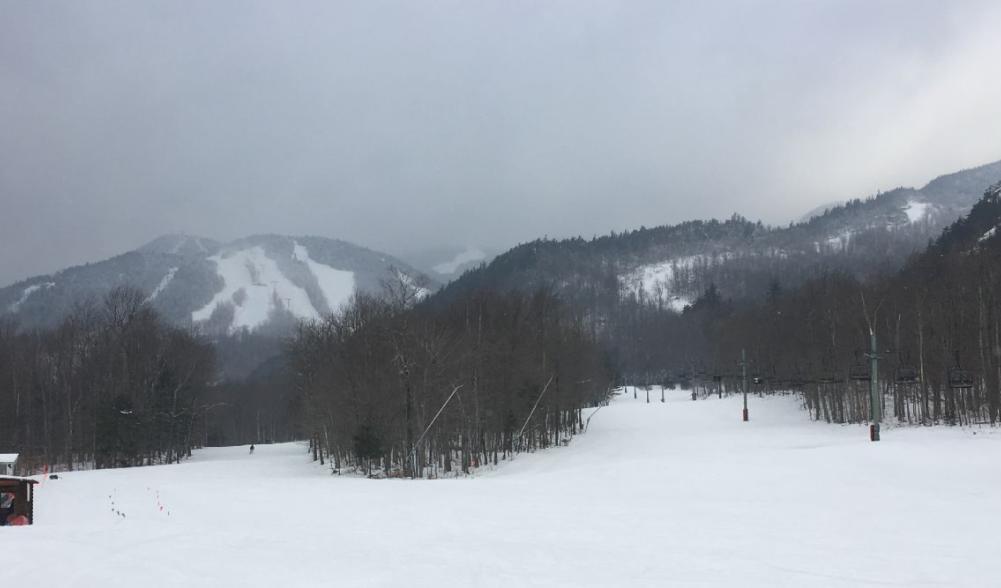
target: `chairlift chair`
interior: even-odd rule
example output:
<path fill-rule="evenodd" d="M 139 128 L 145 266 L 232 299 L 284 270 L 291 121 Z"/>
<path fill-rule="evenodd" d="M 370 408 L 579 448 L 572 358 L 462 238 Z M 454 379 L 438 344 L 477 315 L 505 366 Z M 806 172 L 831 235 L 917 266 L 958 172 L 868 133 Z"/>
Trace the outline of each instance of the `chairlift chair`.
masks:
<path fill-rule="evenodd" d="M 969 389 L 973 387 L 974 383 L 974 375 L 968 370 L 957 368 L 951 368 L 949 371 L 949 384 L 951 389 Z"/>
<path fill-rule="evenodd" d="M 852 365 L 849 372 L 849 377 L 855 381 L 871 381 L 871 376 L 869 366 L 864 363 L 857 363 Z"/>
<path fill-rule="evenodd" d="M 818 380 L 819 383 L 826 384 L 835 384 L 843 382 L 843 378 L 835 372 L 827 372 L 822 374 Z"/>
<path fill-rule="evenodd" d="M 918 382 L 918 372 L 914 367 L 908 366 L 902 366 L 897 368 L 895 376 L 895 382 L 902 384 L 910 384 Z"/>

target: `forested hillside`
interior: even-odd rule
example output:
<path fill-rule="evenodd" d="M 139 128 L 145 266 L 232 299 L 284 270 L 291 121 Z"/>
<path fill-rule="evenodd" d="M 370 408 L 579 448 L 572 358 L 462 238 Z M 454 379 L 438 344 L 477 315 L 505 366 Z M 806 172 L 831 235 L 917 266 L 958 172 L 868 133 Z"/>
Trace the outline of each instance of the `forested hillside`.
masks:
<path fill-rule="evenodd" d="M 147 304 L 145 294 L 135 289 L 115 288 L 99 302 L 82 302 L 51 331 L 19 331 L 10 320 L 0 320 L 0 429 L 0 446 L 22 453 L 19 467 L 31 472 L 44 466 L 75 467 L 116 467 L 178 461 L 206 439 L 205 416 L 213 408 L 203 400 L 215 377 L 214 351 L 210 345 L 187 332 L 170 325 Z"/>
<path fill-rule="evenodd" d="M 635 304 L 631 318 L 618 326 L 623 330 L 609 336 L 626 377 L 638 379 L 684 379 L 704 388 L 737 387 L 741 350 L 746 350 L 751 373 L 759 390 L 800 389 L 815 417 L 835 422 L 860 422 L 869 418 L 868 394 L 870 378 L 877 377 L 888 417 L 907 423 L 996 423 L 1001 416 L 1001 244 L 996 234 L 1001 220 L 1001 183 L 990 188 L 967 216 L 953 224 L 923 253 L 913 256 L 901 271 L 865 281 L 842 271 L 831 271 L 787 291 L 775 283 L 763 301 L 740 301 L 725 299 L 712 289 L 679 318 Z M 872 375 L 868 360 L 870 328 L 878 338 L 879 371 Z"/>
<path fill-rule="evenodd" d="M 513 452 L 561 444 L 583 429 L 581 409 L 604 400 L 612 382 L 612 372 L 602 349 L 571 316 L 562 302 L 547 292 L 499 294 L 483 291 L 441 308 L 430 305 L 411 306 L 398 299 L 359 297 L 346 313 L 318 322 L 302 324 L 287 354 L 293 386 L 299 397 L 302 422 L 310 436 L 316 457 L 322 461 L 326 453 L 336 469 L 353 466 L 390 475 L 436 475 L 497 462 Z"/>
<path fill-rule="evenodd" d="M 196 446 L 309 439 L 315 459 L 383 476 L 435 476 L 498 461 L 513 452 L 561 444 L 583 429 L 581 409 L 603 401 L 614 383 L 657 384 L 686 383 L 706 395 L 739 389 L 738 364 L 744 352 L 754 391 L 793 390 L 801 393 L 812 416 L 833 422 L 861 422 L 869 418 L 869 382 L 877 377 L 887 416 L 906 423 L 996 423 L 1001 411 L 1001 184 L 994 184 L 967 214 L 925 242 L 935 223 L 927 201 L 920 218 L 913 218 L 914 195 L 898 192 L 848 204 L 802 224 L 776 230 L 735 215 L 727 221 L 695 221 L 591 239 L 541 240 L 518 246 L 434 293 L 403 271 L 382 280 L 378 294 L 356 291 L 338 306 L 285 320 L 288 336 L 232 326 L 241 320 L 242 295 L 216 301 L 232 284 L 224 284 L 206 321 L 179 327 L 147 291 L 113 288 L 100 302 L 81 300 L 52 329 L 30 330 L 8 318 L 0 329 L 0 403 L 13 408 L 0 414 L 0 442 L 25 454 L 24 468 L 58 464 L 104 467 L 178 460 Z M 317 292 L 305 289 L 304 300 L 321 299 L 320 269 L 301 243 L 278 240 L 277 250 L 289 253 L 282 275 L 301 280 L 309 269 Z M 817 240 L 840 221 L 877 218 L 838 244 Z M 878 372 L 872 374 L 867 359 L 870 331 L 878 337 Z M 941 194 L 958 179 L 935 181 L 924 191 Z M 168 255 L 187 255 L 186 250 L 173 244 Z M 205 244 L 189 244 L 200 260 Z M 228 263 L 216 253 L 217 268 Z"/>
<path fill-rule="evenodd" d="M 711 281 L 699 297 L 679 312 L 635 297 L 610 297 L 588 283 L 600 283 L 601 266 L 571 265 L 581 251 L 621 256 L 651 248 L 642 238 L 685 241 L 707 236 L 716 244 L 745 239 L 764 229 L 736 217 L 725 223 L 692 223 L 619 238 L 529 244 L 500 257 L 479 278 L 512 275 L 497 267 L 531 275 L 535 293 L 522 293 L 526 285 L 462 280 L 412 308 L 396 307 L 382 300 L 359 300 L 346 315 L 303 326 L 287 356 L 316 452 L 328 452 L 337 467 L 352 466 L 418 475 L 425 469 L 448 471 L 493 460 L 525 443 L 536 446 L 554 444 L 580 430 L 579 408 L 600 401 L 610 379 L 641 384 L 685 383 L 701 393 L 728 393 L 740 388 L 740 359 L 744 353 L 754 392 L 798 391 L 813 417 L 834 422 L 860 422 L 868 420 L 869 381 L 876 377 L 887 417 L 905 423 L 995 423 L 1001 415 L 1001 245 L 995 229 L 1001 221 L 1001 184 L 990 187 L 968 216 L 951 225 L 925 252 L 911 256 L 897 272 L 877 270 L 861 277 L 838 268 L 821 268 L 792 287 L 770 278 L 761 297 L 729 297 Z M 516 433 L 523 416 L 532 414 L 533 394 L 541 388 L 540 415 L 522 439 Z M 423 424 L 433 422 L 436 407 L 445 406 L 454 391 L 459 404 L 444 411 L 427 440 L 420 435 Z M 878 337 L 878 372 L 869 371 L 870 328 Z M 550 275 L 594 276 L 593 282 L 563 283 Z M 619 282 L 606 266 L 604 280 Z"/>
<path fill-rule="evenodd" d="M 769 227 L 734 214 L 729 220 L 695 221 L 593 237 L 558 240 L 543 239 L 520 245 L 446 286 L 443 298 L 483 288 L 528 291 L 541 286 L 550 287 L 601 323 L 615 311 L 621 298 L 679 311 L 713 284 L 725 298 L 764 300 L 776 280 L 786 289 L 831 272 L 842 272 L 862 279 L 894 272 L 914 253 L 922 250 L 948 225 L 967 213 L 988 186 L 1001 180 L 1001 161 L 935 179 L 920 190 L 900 188 L 863 200 L 858 199 L 827 209 L 824 213 L 788 227 Z"/>

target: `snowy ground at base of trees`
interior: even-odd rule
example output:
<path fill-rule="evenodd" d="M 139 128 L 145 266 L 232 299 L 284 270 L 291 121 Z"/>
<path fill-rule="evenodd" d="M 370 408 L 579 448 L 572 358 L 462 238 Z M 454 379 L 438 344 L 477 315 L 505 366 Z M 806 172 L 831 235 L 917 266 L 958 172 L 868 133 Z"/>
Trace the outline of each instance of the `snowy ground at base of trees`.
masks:
<path fill-rule="evenodd" d="M 869 443 L 866 427 L 811 423 L 794 395 L 749 399 L 751 422 L 740 422 L 741 397 L 692 401 L 686 391 L 669 391 L 664 405 L 655 387 L 647 405 L 645 392 L 628 390 L 594 416 L 588 432 L 565 447 L 520 456 L 496 469 L 465 478 L 441 480 L 375 480 L 331 474 L 309 460 L 304 444 L 262 445 L 250 456 L 246 447 L 205 449 L 181 465 L 66 473 L 37 486 L 35 527 L 0 529 L 3 585 L 96 586 L 844 586 L 890 585 L 987 586 L 1001 577 L 997 546 L 1001 516 L 1001 433 L 990 429 L 898 428 L 887 430 L 879 444 Z"/>

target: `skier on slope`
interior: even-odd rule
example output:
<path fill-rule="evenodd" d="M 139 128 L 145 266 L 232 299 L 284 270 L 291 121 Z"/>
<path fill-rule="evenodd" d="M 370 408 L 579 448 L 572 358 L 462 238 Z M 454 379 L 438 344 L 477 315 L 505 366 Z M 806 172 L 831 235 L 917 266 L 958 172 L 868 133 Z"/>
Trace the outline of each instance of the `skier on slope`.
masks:
<path fill-rule="evenodd" d="M 249 453 L 252 455 L 254 452 L 255 448 L 254 444 L 252 444 L 249 449 Z"/>

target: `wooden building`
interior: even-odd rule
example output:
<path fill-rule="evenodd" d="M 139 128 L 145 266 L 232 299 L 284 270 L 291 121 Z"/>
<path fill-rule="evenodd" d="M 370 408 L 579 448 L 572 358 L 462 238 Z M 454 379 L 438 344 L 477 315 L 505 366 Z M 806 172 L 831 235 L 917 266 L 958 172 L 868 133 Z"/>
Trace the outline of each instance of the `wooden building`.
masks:
<path fill-rule="evenodd" d="M 33 524 L 34 485 L 39 481 L 30 478 L 0 475 L 0 525 L 8 525 Z"/>

